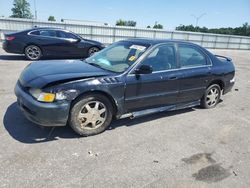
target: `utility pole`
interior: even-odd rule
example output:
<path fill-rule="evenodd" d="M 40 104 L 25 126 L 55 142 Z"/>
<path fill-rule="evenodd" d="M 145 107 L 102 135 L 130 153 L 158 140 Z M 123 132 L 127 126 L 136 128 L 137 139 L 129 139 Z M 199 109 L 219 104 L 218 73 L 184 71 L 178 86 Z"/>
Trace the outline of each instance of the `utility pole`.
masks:
<path fill-rule="evenodd" d="M 35 18 L 37 21 L 37 13 L 36 4 L 36 0 L 34 0 L 34 4 L 35 14 Z"/>
<path fill-rule="evenodd" d="M 204 16 L 207 14 L 205 13 L 203 13 L 199 16 L 197 16 L 193 14 L 191 16 L 195 18 L 196 20 L 196 22 L 195 27 L 199 26 L 198 25 L 199 20 Z"/>

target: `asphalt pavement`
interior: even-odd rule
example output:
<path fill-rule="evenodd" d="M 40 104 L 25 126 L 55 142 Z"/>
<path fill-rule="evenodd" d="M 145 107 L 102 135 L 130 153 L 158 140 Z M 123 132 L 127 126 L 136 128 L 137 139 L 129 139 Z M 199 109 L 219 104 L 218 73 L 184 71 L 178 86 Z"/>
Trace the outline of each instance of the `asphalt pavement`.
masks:
<path fill-rule="evenodd" d="M 49 128 L 40 127 L 26 120 L 18 108 L 13 90 L 16 82 L 23 68 L 30 63 L 23 56 L 4 53 L 0 48 L 0 116 L 2 120 L 0 126 L 0 187 L 85 187 L 120 187 L 153 187 L 188 188 L 205 187 L 246 188 L 250 187 L 250 51 L 224 50 L 210 50 L 214 53 L 231 57 L 236 65 L 236 84 L 231 92 L 222 97 L 222 101 L 216 108 L 208 110 L 197 108 L 155 114 L 133 120 L 125 119 L 113 122 L 111 128 L 103 133 L 92 137 L 79 137 L 69 127 Z"/>

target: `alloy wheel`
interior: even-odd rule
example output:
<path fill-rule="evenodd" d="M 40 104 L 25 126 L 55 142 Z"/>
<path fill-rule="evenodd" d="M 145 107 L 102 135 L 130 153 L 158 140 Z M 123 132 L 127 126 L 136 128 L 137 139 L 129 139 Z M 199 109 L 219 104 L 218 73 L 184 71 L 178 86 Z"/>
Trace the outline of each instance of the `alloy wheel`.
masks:
<path fill-rule="evenodd" d="M 31 45 L 33 46 L 28 46 L 26 49 L 26 55 L 29 59 L 34 60 L 36 60 L 40 58 L 41 56 L 41 49 L 40 51 L 39 47 L 35 46 Z"/>
<path fill-rule="evenodd" d="M 90 56 L 91 56 L 95 53 L 99 51 L 99 48 L 95 47 L 93 47 L 89 49 L 88 54 Z"/>
<path fill-rule="evenodd" d="M 206 98 L 206 104 L 210 107 L 211 107 L 217 104 L 219 97 L 220 94 L 218 89 L 216 87 L 212 87 L 208 92 Z"/>
<path fill-rule="evenodd" d="M 78 115 L 78 120 L 82 129 L 86 129 L 91 130 L 96 129 L 103 125 L 107 117 L 107 109 L 105 105 L 102 102 L 98 101 L 91 101 L 89 102 L 83 106 Z"/>

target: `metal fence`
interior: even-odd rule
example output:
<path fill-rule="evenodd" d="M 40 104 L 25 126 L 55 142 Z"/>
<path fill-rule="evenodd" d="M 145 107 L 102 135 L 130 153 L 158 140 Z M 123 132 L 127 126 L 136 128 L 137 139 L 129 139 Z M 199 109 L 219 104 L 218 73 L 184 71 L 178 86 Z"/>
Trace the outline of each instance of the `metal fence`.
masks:
<path fill-rule="evenodd" d="M 95 25 L 74 24 L 59 22 L 55 22 L 32 20 L 25 19 L 7 18 L 0 18 L 0 32 L 1 40 L 3 40 L 3 33 L 5 33 L 27 29 L 37 26 L 38 27 L 53 27 L 66 29 L 76 33 L 87 39 L 91 39 L 99 41 L 105 44 L 110 44 L 117 41 L 124 39 L 138 37 L 160 38 L 169 39 L 178 39 L 192 42 L 200 45 L 206 48 L 223 49 L 245 49 L 250 50 L 250 37 L 239 36 L 229 35 L 224 35 L 203 33 L 191 32 L 177 31 L 173 31 L 154 29 L 145 29 L 133 27 L 106 26 Z"/>

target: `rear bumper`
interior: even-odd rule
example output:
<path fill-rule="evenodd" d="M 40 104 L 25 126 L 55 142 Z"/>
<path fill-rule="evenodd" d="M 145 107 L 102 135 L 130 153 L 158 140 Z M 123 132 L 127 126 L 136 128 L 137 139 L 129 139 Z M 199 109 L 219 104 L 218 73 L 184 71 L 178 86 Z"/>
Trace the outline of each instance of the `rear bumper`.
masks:
<path fill-rule="evenodd" d="M 230 81 L 226 86 L 225 86 L 223 91 L 223 95 L 231 91 L 235 83 L 235 80 L 233 79 L 231 80 Z"/>
<path fill-rule="evenodd" d="M 11 43 L 5 40 L 4 42 L 3 40 L 2 47 L 7 53 L 10 53 L 23 54 L 23 50 L 21 46 L 20 48 L 20 45 L 13 43 Z"/>
<path fill-rule="evenodd" d="M 17 82 L 15 89 L 15 93 L 17 97 L 18 106 L 26 117 L 26 118 L 35 123 L 44 126 L 65 126 L 67 123 L 70 106 L 69 102 L 65 101 L 58 103 L 60 102 L 48 103 L 44 103 L 37 101 L 31 96 L 23 90 L 22 89 L 18 83 Z"/>

